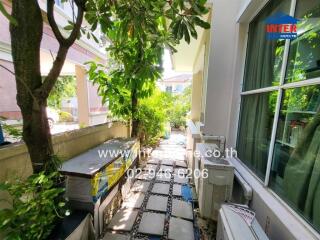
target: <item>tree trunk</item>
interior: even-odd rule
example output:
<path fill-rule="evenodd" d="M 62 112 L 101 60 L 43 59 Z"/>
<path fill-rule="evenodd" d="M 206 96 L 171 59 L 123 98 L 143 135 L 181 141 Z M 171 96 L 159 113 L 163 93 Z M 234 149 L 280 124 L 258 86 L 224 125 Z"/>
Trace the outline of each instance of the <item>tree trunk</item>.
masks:
<path fill-rule="evenodd" d="M 41 10 L 36 0 L 12 0 L 12 16 L 17 21 L 17 25 L 11 22 L 10 26 L 12 53 L 14 65 L 17 90 L 17 103 L 21 110 L 23 121 L 23 139 L 27 146 L 31 159 L 34 172 L 36 173 L 44 170 L 51 171 L 54 166 L 52 155 L 54 154 L 51 136 L 46 111 L 47 99 L 60 74 L 66 58 L 69 49 L 75 41 L 80 32 L 84 11 L 84 5 L 82 1 L 76 1 L 78 11 L 74 28 L 67 39 L 62 35 L 54 18 L 54 0 L 47 0 L 47 13 L 48 21 L 56 38 L 59 43 L 59 48 L 57 56 L 47 77 L 42 82 L 40 63 L 40 48 L 43 32 L 43 22 Z"/>
<path fill-rule="evenodd" d="M 137 117 L 137 108 L 138 102 L 137 93 L 137 89 L 134 87 L 133 86 L 131 98 L 131 102 L 132 106 L 131 106 L 132 124 L 132 128 L 131 137 L 138 137 L 139 121 Z"/>
<path fill-rule="evenodd" d="M 48 168 L 52 166 L 51 163 L 52 157 L 54 153 L 52 143 L 49 125 L 48 122 L 46 110 L 46 105 L 47 104 L 43 103 L 39 106 L 39 110 L 34 109 L 31 115 L 26 115 L 22 112 L 24 120 L 23 138 L 28 148 L 29 153 L 31 158 L 34 172 L 39 172 L 44 170 L 49 171 L 53 169 Z"/>
<path fill-rule="evenodd" d="M 40 8 L 37 1 L 31 0 L 12 0 L 12 15 L 17 21 L 17 25 L 10 24 L 11 42 L 13 59 L 16 78 L 17 94 L 17 103 L 21 110 L 23 121 L 23 139 L 27 146 L 31 159 L 34 172 L 38 172 L 44 170 L 45 164 L 49 162 L 53 154 L 53 149 L 51 139 L 50 131 L 47 119 L 46 108 L 46 100 L 40 100 L 36 95 L 36 90 L 40 88 L 42 84 L 40 65 L 40 47 L 43 31 L 43 21 Z"/>

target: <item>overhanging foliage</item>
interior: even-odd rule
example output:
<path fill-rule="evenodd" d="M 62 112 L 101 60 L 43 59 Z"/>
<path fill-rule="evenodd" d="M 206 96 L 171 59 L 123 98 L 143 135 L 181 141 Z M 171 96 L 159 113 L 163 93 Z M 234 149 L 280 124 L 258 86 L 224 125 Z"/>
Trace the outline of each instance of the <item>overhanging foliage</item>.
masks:
<path fill-rule="evenodd" d="M 197 38 L 196 26 L 208 29 L 211 25 L 200 18 L 209 12 L 205 5 L 207 0 L 174 0 L 170 1 L 162 0 L 150 1 L 146 0 L 136 1 L 117 1 L 89 0 L 87 4 L 87 12 L 85 17 L 94 30 L 100 25 L 102 31 L 110 41 L 110 45 L 107 49 L 112 63 L 106 66 L 92 62 L 90 63 L 89 76 L 94 83 L 99 85 L 99 93 L 103 98 L 104 103 L 109 102 L 109 108 L 115 116 L 139 122 L 137 114 L 138 99 L 142 99 L 150 96 L 154 89 L 156 81 L 161 78 L 162 70 L 162 57 L 164 49 L 168 47 L 172 51 L 176 51 L 174 47 L 183 39 L 189 44 L 191 37 Z M 138 126 L 133 125 L 133 130 Z"/>

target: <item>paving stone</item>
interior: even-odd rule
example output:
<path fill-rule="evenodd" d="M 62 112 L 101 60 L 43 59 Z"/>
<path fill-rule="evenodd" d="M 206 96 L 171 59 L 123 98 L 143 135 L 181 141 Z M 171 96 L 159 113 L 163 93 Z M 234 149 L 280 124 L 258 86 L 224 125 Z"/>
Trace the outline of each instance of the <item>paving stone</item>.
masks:
<path fill-rule="evenodd" d="M 163 194 L 167 195 L 169 194 L 169 190 L 170 186 L 169 184 L 161 183 L 155 183 L 152 189 L 152 193 Z"/>
<path fill-rule="evenodd" d="M 139 226 L 139 232 L 145 234 L 161 236 L 163 235 L 164 225 L 165 218 L 165 214 L 161 214 L 155 213 L 144 212 Z"/>
<path fill-rule="evenodd" d="M 155 149 L 155 150 L 152 151 L 151 156 L 153 158 L 158 158 L 158 159 L 163 157 L 163 151 Z"/>
<path fill-rule="evenodd" d="M 172 166 L 162 165 L 160 167 L 160 171 L 165 172 L 172 173 L 173 171 L 173 167 Z"/>
<path fill-rule="evenodd" d="M 182 189 L 181 185 L 175 184 L 173 186 L 173 190 L 172 194 L 175 196 L 182 196 Z"/>
<path fill-rule="evenodd" d="M 185 220 L 173 217 L 170 218 L 169 229 L 169 239 L 176 240 L 194 240 L 194 230 L 192 222 Z"/>
<path fill-rule="evenodd" d="M 104 240 L 129 240 L 130 238 L 130 236 L 120 234 L 106 233 L 103 239 Z"/>
<path fill-rule="evenodd" d="M 186 184 L 188 183 L 188 178 L 183 176 L 178 175 L 174 175 L 174 181 L 175 183 Z"/>
<path fill-rule="evenodd" d="M 168 174 L 160 173 L 158 173 L 156 179 L 158 181 L 170 182 L 171 178 L 171 175 L 170 178 Z"/>
<path fill-rule="evenodd" d="M 189 203 L 181 200 L 173 199 L 172 204 L 172 215 L 178 217 L 192 220 L 193 218 L 193 214 L 192 205 Z"/>
<path fill-rule="evenodd" d="M 162 160 L 161 164 L 164 165 L 173 166 L 174 162 L 173 160 Z"/>
<path fill-rule="evenodd" d="M 180 167 L 187 168 L 187 165 L 185 161 L 176 161 L 176 167 Z"/>
<path fill-rule="evenodd" d="M 139 180 L 136 180 L 131 189 L 132 192 L 147 192 L 148 188 L 149 188 L 150 182 L 143 181 Z"/>
<path fill-rule="evenodd" d="M 174 170 L 174 174 L 187 175 L 188 173 L 188 169 L 184 168 L 177 168 Z"/>
<path fill-rule="evenodd" d="M 115 215 L 112 219 L 107 228 L 109 229 L 116 230 L 127 231 L 131 231 L 132 228 L 134 224 L 136 218 L 138 214 L 138 212 L 137 210 L 127 209 L 120 209 Z"/>
<path fill-rule="evenodd" d="M 159 196 L 151 195 L 148 200 L 146 208 L 149 210 L 151 210 L 165 212 L 167 211 L 168 197 Z"/>
<path fill-rule="evenodd" d="M 150 171 L 155 172 L 157 168 L 157 165 L 152 164 L 148 164 L 142 169 L 145 171 L 152 172 Z"/>
<path fill-rule="evenodd" d="M 148 160 L 147 163 L 148 164 L 156 164 L 156 166 L 159 162 L 160 164 L 161 159 L 159 158 L 152 158 Z"/>
<path fill-rule="evenodd" d="M 131 193 L 124 201 L 122 206 L 128 208 L 140 208 L 143 202 L 145 195 L 142 193 Z"/>
<path fill-rule="evenodd" d="M 139 180 L 146 180 L 148 181 L 153 179 L 155 175 L 156 174 L 152 174 L 152 173 L 148 171 L 146 172 L 142 172 L 138 174 L 135 178 Z"/>

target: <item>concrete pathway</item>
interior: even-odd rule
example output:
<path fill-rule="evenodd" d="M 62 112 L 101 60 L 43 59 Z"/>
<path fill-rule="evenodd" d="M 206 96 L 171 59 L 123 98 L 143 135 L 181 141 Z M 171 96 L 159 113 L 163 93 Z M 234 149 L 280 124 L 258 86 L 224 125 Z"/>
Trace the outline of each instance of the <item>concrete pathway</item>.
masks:
<path fill-rule="evenodd" d="M 191 190 L 187 176 L 185 156 L 185 138 L 183 134 L 173 132 L 170 139 L 162 141 L 160 145 L 152 153 L 143 171 L 135 177 L 135 181 L 130 191 L 130 196 L 123 202 L 122 207 L 114 216 L 108 226 L 108 231 L 102 240 L 152 239 L 192 240 L 195 240 L 194 231 L 194 216 L 193 207 L 190 201 L 192 197 Z"/>

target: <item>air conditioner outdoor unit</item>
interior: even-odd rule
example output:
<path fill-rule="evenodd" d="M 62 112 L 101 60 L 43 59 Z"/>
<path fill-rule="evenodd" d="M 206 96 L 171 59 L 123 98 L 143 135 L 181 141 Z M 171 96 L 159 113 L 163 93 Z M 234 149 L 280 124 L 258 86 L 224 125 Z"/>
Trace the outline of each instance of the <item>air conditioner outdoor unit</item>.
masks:
<path fill-rule="evenodd" d="M 246 207 L 242 205 L 232 204 L 223 204 L 219 212 L 217 235 L 216 240 L 268 240 L 268 238 L 263 230 L 257 221 L 255 217 L 255 213 Z"/>
<path fill-rule="evenodd" d="M 210 154 L 207 154 L 211 151 L 219 148 L 214 144 L 197 143 L 197 149 L 200 153 L 200 157 L 199 168 L 201 174 L 198 185 L 198 195 L 200 214 L 203 218 L 207 218 L 216 221 L 218 220 L 218 213 L 220 208 L 222 204 L 231 200 L 232 194 L 233 185 L 234 177 L 234 167 L 229 161 L 222 158 L 216 158 Z M 203 173 L 207 171 L 207 176 Z"/>

